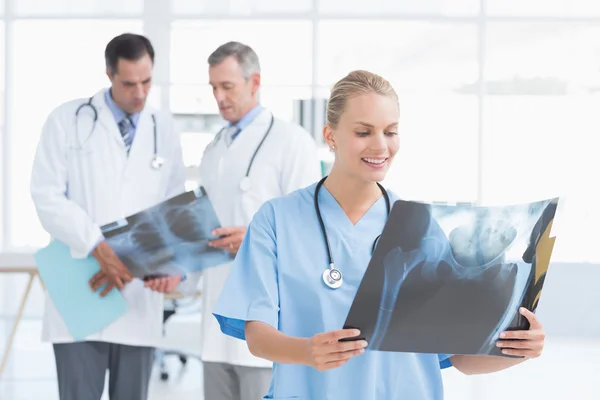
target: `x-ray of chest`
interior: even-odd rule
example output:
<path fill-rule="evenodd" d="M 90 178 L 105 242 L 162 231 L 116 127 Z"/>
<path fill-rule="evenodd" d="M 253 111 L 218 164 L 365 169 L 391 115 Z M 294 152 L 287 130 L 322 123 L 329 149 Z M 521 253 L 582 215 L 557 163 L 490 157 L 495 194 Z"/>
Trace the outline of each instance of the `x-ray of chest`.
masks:
<path fill-rule="evenodd" d="M 538 202 L 500 207 L 480 207 L 469 205 L 435 205 L 406 201 L 397 201 L 394 205 L 379 242 L 360 285 L 346 320 L 345 327 L 359 328 L 370 350 L 455 354 L 480 354 L 503 355 L 495 343 L 500 332 L 506 330 L 527 330 L 530 324 L 517 310 L 522 306 L 535 312 L 548 268 L 555 238 L 551 236 L 551 229 L 558 202 L 557 198 Z"/>
<path fill-rule="evenodd" d="M 232 257 L 226 250 L 208 247 L 208 241 L 216 239 L 210 233 L 220 225 L 211 203 L 204 189 L 200 187 L 195 190 L 176 196 L 148 209 L 113 223 L 103 226 L 102 230 L 107 241 L 124 263 L 135 276 L 141 278 L 152 276 L 175 275 L 197 271 L 231 261 Z"/>

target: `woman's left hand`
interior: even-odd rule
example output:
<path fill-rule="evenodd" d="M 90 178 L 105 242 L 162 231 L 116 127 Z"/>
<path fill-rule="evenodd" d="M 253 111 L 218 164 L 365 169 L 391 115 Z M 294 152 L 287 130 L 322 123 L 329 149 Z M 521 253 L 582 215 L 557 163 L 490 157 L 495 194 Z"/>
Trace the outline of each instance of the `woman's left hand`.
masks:
<path fill-rule="evenodd" d="M 508 331 L 500 333 L 500 340 L 497 341 L 497 346 L 502 348 L 502 353 L 506 355 L 517 356 L 528 358 L 536 358 L 541 355 L 544 347 L 545 335 L 541 324 L 538 320 L 535 314 L 523 307 L 518 310 L 530 322 L 530 329 L 525 331 Z"/>

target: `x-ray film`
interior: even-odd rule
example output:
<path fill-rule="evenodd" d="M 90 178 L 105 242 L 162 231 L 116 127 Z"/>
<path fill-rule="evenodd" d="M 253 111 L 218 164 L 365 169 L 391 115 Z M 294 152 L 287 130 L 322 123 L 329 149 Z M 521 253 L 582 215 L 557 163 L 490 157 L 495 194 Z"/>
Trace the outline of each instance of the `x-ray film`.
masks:
<path fill-rule="evenodd" d="M 537 202 L 500 207 L 479 207 L 471 205 L 441 205 L 402 201 L 396 202 L 349 311 L 344 327 L 360 329 L 362 338 L 368 342 L 368 349 L 386 351 L 449 354 L 503 355 L 496 344 L 500 332 L 507 330 L 528 330 L 530 322 L 517 311 L 522 306 L 535 312 L 539 302 L 555 239 L 550 234 L 558 202 L 557 198 Z"/>
<path fill-rule="evenodd" d="M 141 278 L 160 276 L 169 276 L 198 271 L 232 261 L 232 256 L 226 250 L 209 247 L 207 242 L 218 238 L 212 236 L 211 232 L 220 226 L 217 216 L 203 187 L 192 190 L 174 197 L 146 210 L 102 227 L 102 230 L 107 241 L 134 276 Z"/>

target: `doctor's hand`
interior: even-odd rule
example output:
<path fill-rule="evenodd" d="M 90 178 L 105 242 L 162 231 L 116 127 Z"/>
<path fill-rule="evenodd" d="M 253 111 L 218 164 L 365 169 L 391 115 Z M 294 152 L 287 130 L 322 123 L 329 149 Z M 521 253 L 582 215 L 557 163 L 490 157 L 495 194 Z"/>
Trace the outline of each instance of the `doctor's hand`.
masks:
<path fill-rule="evenodd" d="M 220 238 L 209 242 L 209 246 L 228 250 L 231 254 L 236 254 L 241 244 L 246 232 L 247 228 L 243 226 L 239 227 L 224 227 L 215 229 L 212 233 L 213 236 L 220 236 Z"/>
<path fill-rule="evenodd" d="M 92 277 L 89 282 L 90 288 L 91 286 L 92 291 L 97 292 L 102 286 L 107 285 L 100 294 L 100 297 L 104 297 L 115 287 L 115 283 L 109 282 L 107 275 L 102 271 L 100 271 Z"/>
<path fill-rule="evenodd" d="M 518 311 L 529 320 L 530 325 L 530 329 L 525 331 L 508 331 L 500 333 L 500 339 L 496 343 L 498 347 L 502 348 L 502 353 L 508 355 L 515 356 L 519 356 L 527 358 L 536 358 L 540 356 L 544 348 L 545 334 L 541 324 L 535 314 L 523 307 Z"/>
<path fill-rule="evenodd" d="M 144 281 L 144 286 L 153 290 L 160 293 L 169 293 L 173 292 L 181 281 L 183 276 L 168 276 L 164 277 L 152 278 Z"/>
<path fill-rule="evenodd" d="M 111 291 L 116 286 L 120 291 L 125 284 L 131 282 L 133 276 L 126 266 L 121 261 L 107 242 L 103 240 L 95 249 L 92 254 L 97 260 L 102 270 L 99 272 L 90 279 L 89 284 L 93 291 L 96 291 L 105 284 L 109 284 L 108 285 L 99 296 L 103 297 Z"/>
<path fill-rule="evenodd" d="M 309 339 L 307 343 L 306 354 L 307 365 L 311 366 L 319 371 L 324 371 L 339 367 L 347 363 L 350 358 L 363 354 L 368 343 L 364 340 L 341 342 L 340 339 L 357 337 L 361 331 L 354 329 L 344 329 L 334 331 L 318 334 Z"/>

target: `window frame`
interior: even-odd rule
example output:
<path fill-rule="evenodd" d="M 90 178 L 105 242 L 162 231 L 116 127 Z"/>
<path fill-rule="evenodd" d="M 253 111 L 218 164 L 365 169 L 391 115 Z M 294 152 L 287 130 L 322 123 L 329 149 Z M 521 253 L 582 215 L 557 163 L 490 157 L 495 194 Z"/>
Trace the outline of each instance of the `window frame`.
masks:
<path fill-rule="evenodd" d="M 319 22 L 326 19 L 331 20 L 382 19 L 401 23 L 405 21 L 431 21 L 451 23 L 475 23 L 478 46 L 478 74 L 477 79 L 469 90 L 478 97 L 478 107 L 477 124 L 478 128 L 477 159 L 477 201 L 481 202 L 483 198 L 483 187 L 486 182 L 485 165 L 486 125 L 484 119 L 484 112 L 488 98 L 483 84 L 486 80 L 486 36 L 489 23 L 536 22 L 593 23 L 600 24 L 600 13 L 593 14 L 582 12 L 566 16 L 548 15 L 542 12 L 536 13 L 503 15 L 490 13 L 489 0 L 480 0 L 480 11 L 475 15 L 445 15 L 438 13 L 411 14 L 404 12 L 395 12 L 364 14 L 359 15 L 342 11 L 333 13 L 320 13 L 319 8 L 319 0 L 313 0 L 311 10 L 304 12 L 255 13 L 246 15 L 218 14 L 194 14 L 178 15 L 172 12 L 169 2 L 157 0 L 144 0 L 144 10 L 139 16 L 143 21 L 144 32 L 154 43 L 158 55 L 155 65 L 155 84 L 161 87 L 158 100 L 163 109 L 169 109 L 171 84 L 169 59 L 170 49 L 170 27 L 172 22 L 186 20 L 249 20 L 258 19 L 273 20 L 282 19 L 307 21 L 312 23 L 312 37 L 306 39 L 311 41 L 312 73 L 311 94 L 314 101 L 322 101 L 323 90 L 319 87 L 317 73 L 322 61 L 317 50 L 319 38 Z M 10 246 L 11 230 L 6 218 L 10 213 L 12 207 L 6 195 L 10 186 L 11 176 L 7 168 L 8 162 L 4 161 L 0 164 L 0 220 L 2 228 L 0 232 L 0 250 L 16 249 Z M 33 18 L 42 19 L 57 19 L 65 16 L 37 15 L 16 15 L 13 2 L 18 0 L 5 0 L 0 6 L 0 19 L 5 23 L 4 48 L 5 60 L 9 58 L 14 50 L 12 23 L 17 20 Z M 0 154 L 3 160 L 7 160 L 13 133 L 5 128 L 0 133 Z M 11 98 L 13 70 L 9 63 L 5 63 L 3 95 L 5 99 Z M 137 17 L 131 14 L 123 15 L 92 15 L 88 14 L 82 15 L 70 14 L 68 18 L 81 19 L 116 18 L 132 19 Z M 312 121 L 314 138 L 320 143 L 320 129 L 324 120 L 324 116 L 320 109 Z M 10 127 L 10 104 L 4 100 L 4 125 Z M 582 261 L 574 254 L 571 258 L 575 261 Z"/>

